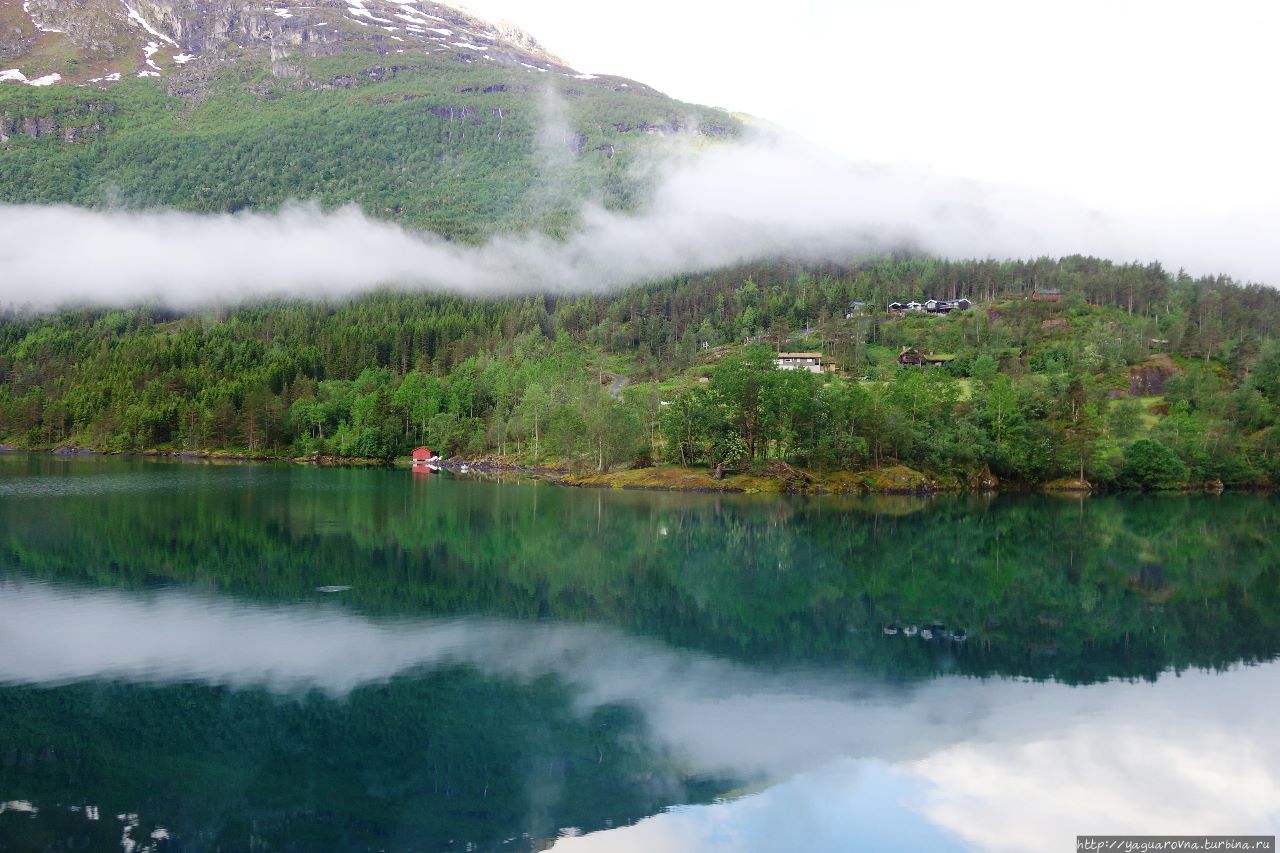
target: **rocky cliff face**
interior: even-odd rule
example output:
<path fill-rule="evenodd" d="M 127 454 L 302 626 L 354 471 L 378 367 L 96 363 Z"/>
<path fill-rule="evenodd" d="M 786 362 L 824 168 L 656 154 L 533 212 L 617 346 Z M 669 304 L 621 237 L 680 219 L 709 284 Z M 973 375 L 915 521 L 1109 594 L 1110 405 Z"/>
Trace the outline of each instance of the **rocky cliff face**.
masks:
<path fill-rule="evenodd" d="M 37 85 L 80 83 L 108 85 L 126 76 L 153 77 L 180 76 L 194 65 L 231 62 L 252 55 L 269 60 L 277 76 L 300 76 L 303 72 L 290 58 L 324 56 L 347 49 L 366 49 L 379 54 L 448 54 L 464 62 L 483 62 L 522 66 L 532 73 L 571 72 L 559 59 L 542 49 L 532 37 L 509 26 L 494 26 L 457 9 L 427 0 L 322 0 L 305 6 L 297 0 L 48 0 L 0 0 L 0 84 Z"/>

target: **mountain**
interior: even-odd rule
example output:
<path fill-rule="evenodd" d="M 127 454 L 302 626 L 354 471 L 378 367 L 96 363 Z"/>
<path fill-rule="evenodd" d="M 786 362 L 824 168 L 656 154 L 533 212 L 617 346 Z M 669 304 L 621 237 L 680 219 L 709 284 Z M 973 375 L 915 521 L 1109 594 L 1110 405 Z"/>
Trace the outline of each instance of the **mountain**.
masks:
<path fill-rule="evenodd" d="M 470 241 L 502 229 L 532 227 L 557 233 L 587 198 L 616 209 L 633 205 L 639 184 L 631 167 L 664 136 L 699 140 L 738 135 L 742 124 L 726 112 L 679 102 L 633 80 L 579 73 L 516 28 L 485 22 L 459 9 L 427 0 L 326 0 L 309 6 L 295 1 L 244 4 L 213 0 L 0 0 L 0 202 L 55 203 L 225 211 L 275 207 L 291 199 L 358 204 L 372 215 Z"/>
<path fill-rule="evenodd" d="M 16 3 L 7 2 L 2 59 L 19 66 L 17 79 L 37 84 L 103 82 L 116 76 L 187 77 L 177 85 L 190 84 L 192 76 L 176 74 L 185 66 L 228 62 L 248 56 L 269 56 L 279 76 L 298 76 L 298 59 L 330 56 L 357 48 L 385 57 L 413 52 L 446 54 L 464 62 L 489 61 L 520 64 L 530 70 L 565 72 L 571 70 L 528 35 L 512 27 L 496 27 L 455 8 L 431 2 L 388 2 L 384 0 L 355 0 L 312 6 L 286 2 L 248 4 L 218 0 L 173 3 L 162 0 L 25 0 L 19 12 Z"/>

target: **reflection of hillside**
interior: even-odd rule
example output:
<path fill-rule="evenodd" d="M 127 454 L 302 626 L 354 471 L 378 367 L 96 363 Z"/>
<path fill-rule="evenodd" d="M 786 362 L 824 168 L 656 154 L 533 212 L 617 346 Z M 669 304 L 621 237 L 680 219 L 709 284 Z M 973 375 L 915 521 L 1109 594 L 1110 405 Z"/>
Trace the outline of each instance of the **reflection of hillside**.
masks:
<path fill-rule="evenodd" d="M 1161 826 L 1267 828 L 1277 797 L 1273 704 L 1278 664 L 1233 667 L 1228 673 L 1165 673 L 1151 684 L 1113 680 L 1084 688 L 1019 679 L 942 677 L 895 685 L 832 665 L 758 666 L 678 649 L 612 627 L 484 617 L 377 619 L 310 604 L 263 604 L 179 590 L 126 592 L 9 582 L 0 591 L 0 720 L 0 789 L 23 801 L 15 814 L 0 814 L 0 838 L 23 849 L 106 847 L 111 841 L 69 808 L 138 817 L 141 838 L 159 823 L 187 849 L 305 846 L 315 849 L 494 849 L 515 836 L 514 849 L 535 849 L 567 825 L 582 831 L 629 822 L 670 802 L 705 802 L 718 793 L 819 771 L 837 757 L 858 760 L 853 776 L 874 780 L 855 793 L 833 779 L 805 798 L 763 796 L 745 809 L 797 830 L 769 838 L 805 838 L 804 849 L 843 850 L 871 824 L 899 839 L 923 818 L 966 839 L 1020 831 L 1016 845 L 974 843 L 975 848 L 1034 849 L 1047 824 L 1069 839 L 1067 820 L 1127 819 L 1134 832 L 1159 814 Z M 808 825 L 821 812 L 839 816 L 840 833 L 816 841 Z M 750 839 L 763 823 L 742 814 L 718 824 Z M 887 771 L 903 782 L 885 802 L 879 796 Z M 673 845 L 656 840 L 624 848 L 667 850 Z M 1179 768 L 1149 781 L 1153 766 Z M 721 846 L 708 840 L 679 848 L 697 850 Z M 914 849 L 958 849 L 940 840 Z M 913 808 L 881 814 L 894 801 Z M 1074 808 L 1061 814 L 1065 789 Z"/>
<path fill-rule="evenodd" d="M 176 581 L 270 599 L 297 599 L 326 584 L 350 584 L 341 601 L 370 614 L 474 613 L 605 621 L 685 645 L 756 658 L 841 662 L 896 676 L 954 670 L 1090 681 L 1111 677 L 1149 677 L 1169 667 L 1209 666 L 1269 658 L 1280 648 L 1280 546 L 1264 533 L 1280 521 L 1274 501 L 1247 495 L 1094 498 L 1085 502 L 1038 497 L 811 499 L 564 489 L 541 484 L 416 480 L 403 472 L 260 467 L 145 466 L 105 459 L 80 465 L 86 484 L 80 494 L 10 499 L 0 505 L 0 566 L 12 571 L 130 587 Z M 883 636 L 885 622 L 939 622 L 968 632 L 965 644 L 938 644 Z M 142 477 L 177 471 L 182 481 L 121 496 L 92 493 L 93 472 L 120 474 Z M 52 465 L 35 459 L 5 465 Z"/>
<path fill-rule="evenodd" d="M 834 497 L 830 499 L 836 506 L 847 511 L 886 516 L 904 516 L 923 511 L 932 504 L 932 500 L 926 497 L 914 495 L 883 495 L 877 494 L 860 497 Z"/>
<path fill-rule="evenodd" d="M 41 810 L 40 821 L 26 816 L 0 823 L 0 835 L 19 849 L 55 849 L 67 838 L 93 840 L 96 850 L 120 845 L 118 814 L 138 813 L 144 838 L 159 824 L 183 840 L 185 849 L 495 849 L 510 837 L 530 833 L 524 849 L 539 849 L 568 825 L 590 830 L 629 823 L 674 803 L 707 802 L 731 783 L 688 777 L 646 743 L 643 721 L 627 707 L 604 706 L 585 716 L 574 709 L 571 691 L 550 675 L 524 684 L 482 675 L 469 668 L 455 667 L 392 678 L 336 698 L 315 691 L 286 699 L 259 689 L 231 689 L 193 684 L 153 686 L 93 682 L 65 687 L 8 687 L 0 693 L 0 753 L 18 758 L 0 765 L 0 789 L 21 792 Z M 91 822 L 57 807 L 82 803 L 95 807 L 106 820 Z"/>

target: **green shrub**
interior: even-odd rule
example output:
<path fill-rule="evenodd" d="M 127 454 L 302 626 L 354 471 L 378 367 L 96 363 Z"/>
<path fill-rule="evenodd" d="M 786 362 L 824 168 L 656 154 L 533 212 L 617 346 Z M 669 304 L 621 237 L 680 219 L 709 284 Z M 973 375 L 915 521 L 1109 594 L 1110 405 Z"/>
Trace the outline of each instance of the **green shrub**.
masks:
<path fill-rule="evenodd" d="M 1144 489 L 1162 489 L 1175 488 L 1186 483 L 1190 474 L 1189 469 L 1170 448 L 1152 439 L 1140 439 L 1130 444 L 1125 453 L 1125 460 L 1120 472 L 1119 482 L 1128 487 Z"/>

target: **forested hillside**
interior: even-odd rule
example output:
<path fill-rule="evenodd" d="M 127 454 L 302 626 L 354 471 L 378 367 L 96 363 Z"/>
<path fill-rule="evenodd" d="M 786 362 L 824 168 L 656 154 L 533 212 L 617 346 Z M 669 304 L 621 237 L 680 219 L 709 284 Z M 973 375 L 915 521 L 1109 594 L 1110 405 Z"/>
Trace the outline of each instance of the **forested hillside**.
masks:
<path fill-rule="evenodd" d="M 1096 485 L 1154 488 L 1210 481 L 1247 485 L 1277 480 L 1280 350 L 1272 336 L 1280 315 L 1280 296 L 1273 289 L 1076 257 L 1028 262 L 946 262 L 917 258 L 884 258 L 849 267 L 807 268 L 778 263 L 644 285 L 613 295 L 474 299 L 387 292 L 344 302 L 272 302 L 186 316 L 151 307 L 8 316 L 0 323 L 0 437 L 23 447 L 81 446 L 109 450 L 229 450 L 257 455 L 394 457 L 423 442 L 447 454 L 504 454 L 516 460 L 603 470 L 649 459 L 748 470 L 778 459 L 815 471 L 865 471 L 903 465 L 947 483 L 1039 483 L 1080 476 Z M 842 369 L 828 376 L 774 369 L 774 349 L 819 349 Z M 972 298 L 975 307 L 943 316 L 884 312 L 887 302 L 931 296 Z M 899 366 L 903 346 L 937 355 L 937 366 Z M 1058 303 L 1029 298 L 1036 291 L 1062 290 Z"/>
<path fill-rule="evenodd" d="M 412 67 L 391 68 L 374 57 L 357 55 L 316 60 L 327 78 L 348 81 L 347 88 L 308 89 L 253 65 L 222 72 L 199 98 L 169 96 L 152 80 L 125 80 L 108 89 L 0 86 L 0 202 L 143 208 L 167 207 L 199 211 L 270 210 L 292 199 L 332 206 L 354 202 L 372 216 L 463 240 L 478 240 L 501 231 L 537 229 L 560 234 L 585 200 L 624 210 L 636 202 L 636 162 L 660 135 L 682 132 L 692 123 L 704 137 L 738 133 L 739 123 L 725 113 L 679 103 L 642 87 L 558 78 L 558 82 L 526 79 L 523 69 L 467 65 L 450 58 L 417 58 Z"/>

